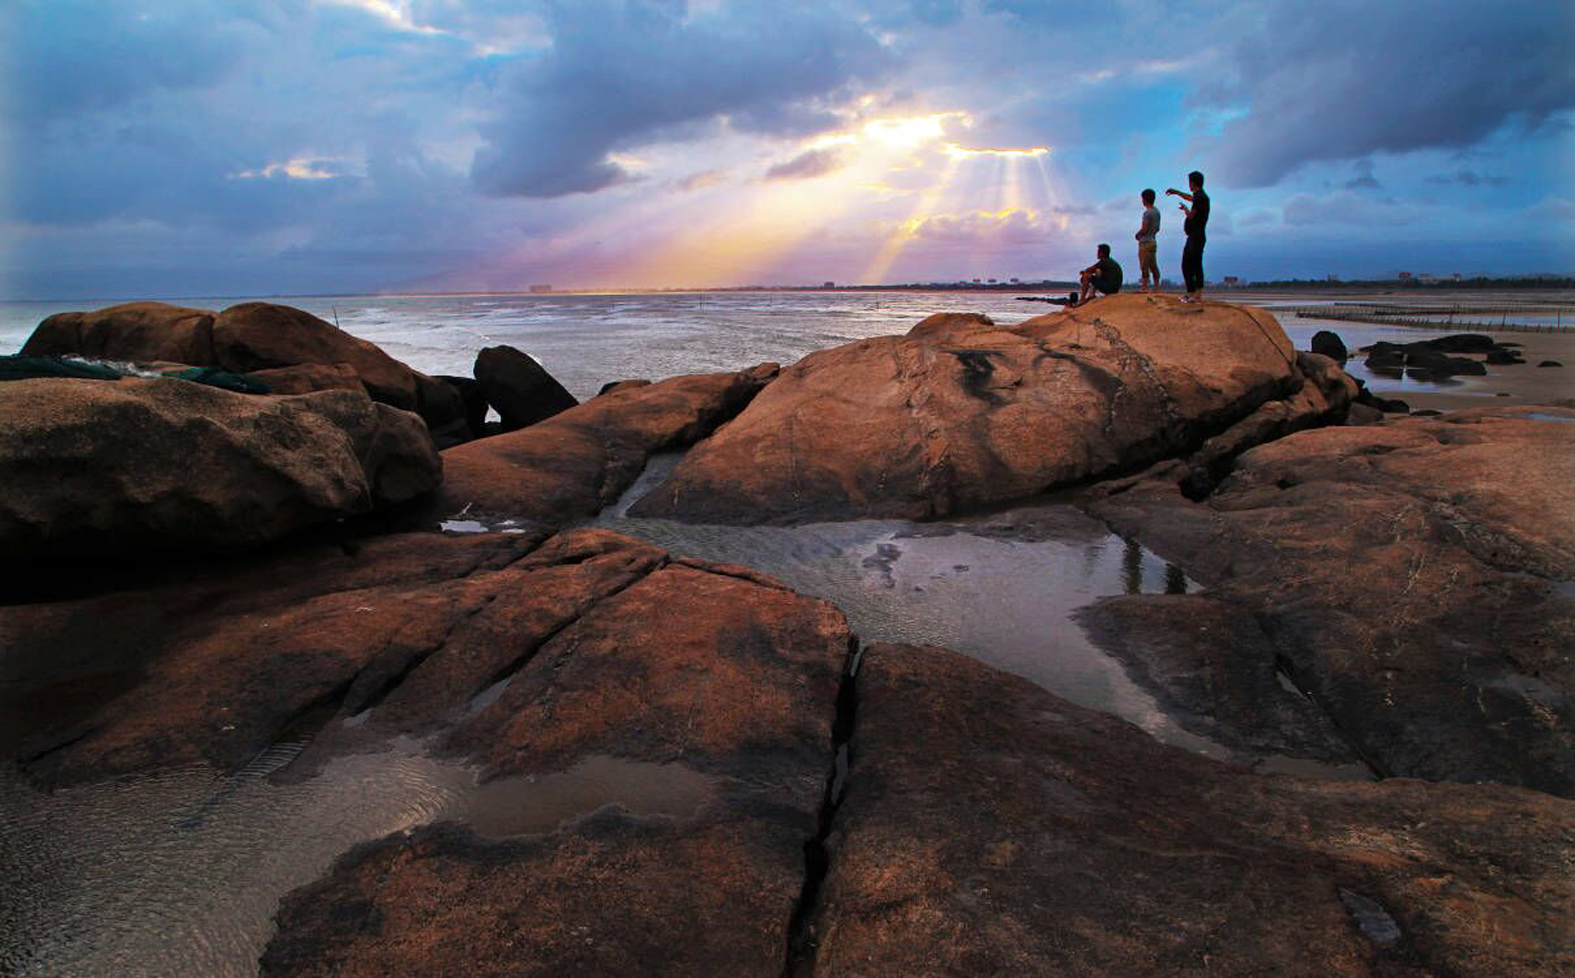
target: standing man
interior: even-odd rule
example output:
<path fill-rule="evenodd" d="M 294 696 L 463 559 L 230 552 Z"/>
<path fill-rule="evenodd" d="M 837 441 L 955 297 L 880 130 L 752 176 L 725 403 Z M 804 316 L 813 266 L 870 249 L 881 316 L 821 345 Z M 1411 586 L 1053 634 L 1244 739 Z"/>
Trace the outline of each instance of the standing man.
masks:
<path fill-rule="evenodd" d="M 1182 300 L 1201 302 L 1204 283 L 1202 257 L 1206 239 L 1205 232 L 1210 210 L 1209 196 L 1203 191 L 1204 175 L 1199 171 L 1192 171 L 1189 175 L 1190 193 L 1184 193 L 1173 188 L 1167 189 L 1167 195 L 1175 195 L 1192 204 L 1190 208 L 1183 204 L 1179 207 L 1186 215 L 1184 230 L 1186 237 L 1182 258 L 1182 271 L 1188 293 Z"/>
<path fill-rule="evenodd" d="M 1141 200 L 1144 206 L 1140 228 L 1136 234 L 1142 291 L 1158 293 L 1160 278 L 1157 261 L 1157 233 L 1160 229 L 1161 215 L 1155 205 L 1156 195 L 1154 189 L 1146 189 L 1141 192 Z"/>

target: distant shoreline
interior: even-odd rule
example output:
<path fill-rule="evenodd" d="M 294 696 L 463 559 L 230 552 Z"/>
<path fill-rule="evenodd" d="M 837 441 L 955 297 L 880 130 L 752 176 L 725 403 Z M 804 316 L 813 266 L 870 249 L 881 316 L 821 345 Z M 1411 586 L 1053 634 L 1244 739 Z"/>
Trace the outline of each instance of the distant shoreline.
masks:
<path fill-rule="evenodd" d="M 898 284 L 826 286 L 765 285 L 681 288 L 595 288 L 554 290 L 549 292 L 517 291 L 434 290 L 325 293 L 250 293 L 227 295 L 186 294 L 149 301 L 147 295 L 35 298 L 4 298 L 0 302 L 12 304 L 41 304 L 71 302 L 176 301 L 202 299 L 230 299 L 257 300 L 286 298 L 319 299 L 380 297 L 397 298 L 517 297 L 532 298 L 608 295 L 663 295 L 757 293 L 1062 293 L 1078 288 L 1075 281 L 1040 280 L 1035 282 Z M 1328 296 L 1404 295 L 1408 297 L 1443 297 L 1466 292 L 1575 292 L 1575 277 L 1506 277 L 1427 282 L 1388 280 L 1355 280 L 1332 282 L 1317 280 L 1289 280 L 1232 284 L 1208 283 L 1207 292 L 1239 296 L 1318 294 Z M 1183 290 L 1179 285 L 1160 288 L 1162 293 L 1179 293 Z"/>

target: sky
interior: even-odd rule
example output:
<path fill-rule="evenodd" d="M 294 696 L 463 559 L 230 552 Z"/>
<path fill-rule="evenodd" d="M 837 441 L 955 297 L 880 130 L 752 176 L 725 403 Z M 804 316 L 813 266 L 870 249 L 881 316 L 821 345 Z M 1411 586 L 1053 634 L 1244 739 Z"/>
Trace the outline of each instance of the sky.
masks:
<path fill-rule="evenodd" d="M 652 287 L 1070 278 L 1107 241 L 1134 278 L 1140 189 L 1185 188 L 1188 171 L 1202 170 L 1214 205 L 1204 266 L 1209 278 L 1374 277 L 1411 273 L 1575 273 L 1575 4 L 1564 0 L 1450 0 L 1053 3 L 1022 0 L 876 0 L 815 4 L 692 0 L 5 0 L 0 14 L 0 299 L 178 296 Z M 1178 280 L 1182 214 L 1162 195 L 1161 270 Z"/>

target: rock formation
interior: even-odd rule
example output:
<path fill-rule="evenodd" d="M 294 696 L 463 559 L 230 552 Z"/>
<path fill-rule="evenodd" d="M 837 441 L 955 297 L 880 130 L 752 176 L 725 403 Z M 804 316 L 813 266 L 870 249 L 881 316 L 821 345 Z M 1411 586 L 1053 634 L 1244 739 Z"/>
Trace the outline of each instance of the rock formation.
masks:
<path fill-rule="evenodd" d="M 495 346 L 482 349 L 476 359 L 473 372 L 483 394 L 492 407 L 498 411 L 505 432 L 529 426 L 575 406 L 578 402 L 557 380 L 528 355 L 510 346 Z"/>
<path fill-rule="evenodd" d="M 880 644 L 865 651 L 859 669 L 847 789 L 825 843 L 828 872 L 798 956 L 817 975 L 999 974 L 1355 976 L 1449 974 L 1533 976 L 1575 969 L 1569 914 L 1575 883 L 1567 868 L 1575 831 L 1575 804 L 1516 788 L 1402 781 L 1362 784 L 1255 775 L 1156 743 L 1129 723 L 1079 708 L 952 652 Z"/>
<path fill-rule="evenodd" d="M 441 461 L 418 417 L 369 400 L 362 392 L 330 391 L 292 397 L 262 398 L 174 380 L 37 380 L 0 383 L 0 547 L 11 560 L 47 553 L 118 553 L 246 547 L 274 540 L 307 526 L 406 501 L 435 488 L 441 477 Z"/>
<path fill-rule="evenodd" d="M 679 377 L 602 395 L 527 428 L 475 441 L 444 451 L 445 480 L 431 510 L 439 519 L 462 516 L 491 524 L 509 520 L 556 529 L 573 519 L 588 518 L 613 502 L 634 482 L 652 453 L 689 446 L 737 414 L 775 373 L 771 369 Z"/>
<path fill-rule="evenodd" d="M 141 301 L 88 312 L 59 313 L 44 319 L 20 351 L 28 355 L 75 354 L 90 358 L 129 361 L 166 361 L 244 373 L 314 365 L 331 368 L 337 373 L 350 369 L 372 399 L 420 414 L 435 433 L 463 418 L 463 406 L 457 391 L 397 361 L 370 342 L 356 338 L 320 318 L 293 307 L 261 302 L 242 303 L 220 313 Z M 289 392 L 310 383 L 304 373 L 296 373 Z M 311 376 L 320 380 L 326 375 L 314 372 Z"/>
<path fill-rule="evenodd" d="M 1575 423 L 1533 420 L 1525 409 L 1484 409 L 1435 418 L 1414 417 L 1365 428 L 1327 428 L 1295 434 L 1244 453 L 1216 491 L 1194 504 L 1175 485 L 1186 473 L 1175 469 L 1097 487 L 1086 507 L 1122 533 L 1135 537 L 1258 621 L 1276 645 L 1279 667 L 1330 716 L 1365 760 L 1382 775 L 1465 781 L 1491 780 L 1575 796 L 1575 663 L 1575 600 L 1567 585 L 1575 570 Z M 1545 407 L 1539 411 L 1575 418 L 1575 412 Z"/>
<path fill-rule="evenodd" d="M 1267 312 L 1215 302 L 1199 308 L 1161 296 L 1119 295 L 1007 328 L 978 316 L 934 315 L 903 336 L 878 337 L 810 355 L 787 369 L 737 420 L 693 451 L 665 483 L 635 505 L 633 514 L 726 523 L 891 517 L 926 518 L 1007 501 L 1135 468 L 1192 449 L 1271 402 L 1296 398 L 1309 381 L 1290 342 Z M 1326 403 L 1321 390 L 1312 408 L 1320 414 L 1343 412 L 1344 402 Z M 1305 409 L 1290 399 L 1286 413 Z"/>

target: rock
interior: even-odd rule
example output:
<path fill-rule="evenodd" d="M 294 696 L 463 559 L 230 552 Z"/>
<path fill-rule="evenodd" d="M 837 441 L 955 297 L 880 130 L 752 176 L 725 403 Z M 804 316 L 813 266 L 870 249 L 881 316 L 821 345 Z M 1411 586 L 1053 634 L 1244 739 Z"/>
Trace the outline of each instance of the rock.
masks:
<path fill-rule="evenodd" d="M 929 518 L 1016 499 L 1189 452 L 1267 402 L 1291 396 L 1306 383 L 1291 345 L 1270 314 L 1220 302 L 1197 308 L 1166 297 L 1123 294 L 1083 308 L 1042 316 L 1009 329 L 972 315 L 933 315 L 903 336 L 879 337 L 812 354 L 782 372 L 741 416 L 686 456 L 667 481 L 631 508 L 635 515 L 730 523 L 878 517 Z"/>
<path fill-rule="evenodd" d="M 1354 403 L 1365 405 L 1386 413 L 1410 413 L 1409 404 L 1403 400 L 1383 398 L 1376 396 L 1364 384 L 1354 399 Z"/>
<path fill-rule="evenodd" d="M 1107 598 L 1081 609 L 1075 618 L 1097 644 L 1123 662 L 1135 682 L 1156 697 L 1167 712 L 1187 730 L 1222 745 L 1243 758 L 1278 756 L 1314 759 L 1332 765 L 1356 765 L 1359 760 L 1328 719 L 1308 698 L 1293 689 L 1282 672 L 1279 650 L 1260 627 L 1250 610 L 1210 595 L 1147 594 Z"/>
<path fill-rule="evenodd" d="M 260 398 L 174 380 L 49 380 L 0 383 L 0 541 L 9 559 L 68 553 L 118 553 L 246 547 L 278 539 L 306 526 L 407 501 L 436 487 L 442 465 L 418 417 L 370 401 L 361 392 L 329 391 L 291 397 Z"/>
<path fill-rule="evenodd" d="M 76 355 L 89 358 L 125 361 L 169 361 L 192 365 L 218 365 L 213 356 L 212 336 L 214 317 L 213 312 L 153 302 L 136 302 L 121 304 L 90 312 L 71 312 L 55 314 L 43 320 L 19 351 L 25 355 Z"/>
<path fill-rule="evenodd" d="M 418 406 L 416 373 L 367 341 L 358 339 L 327 322 L 300 309 L 271 303 L 252 302 L 231 306 L 219 314 L 213 326 L 214 362 L 232 371 L 246 372 L 305 364 L 349 364 L 358 375 L 372 399 L 414 412 Z"/>
<path fill-rule="evenodd" d="M 1561 367 L 1564 365 L 1559 361 L 1548 359 L 1550 360 L 1543 360 L 1536 365 L 1539 367 Z"/>
<path fill-rule="evenodd" d="M 942 650 L 876 644 L 865 650 L 857 676 L 851 769 L 826 842 L 828 870 L 800 952 L 800 973 L 882 975 L 1392 975 L 1461 974 L 1533 976 L 1575 969 L 1568 910 L 1575 896 L 1567 861 L 1575 831 L 1575 804 L 1522 789 L 1409 781 L 1363 784 L 1250 774 L 1154 741 L 1127 722 L 1073 706 L 1025 682 Z"/>
<path fill-rule="evenodd" d="M 1320 330 L 1313 335 L 1310 342 L 1310 351 L 1330 358 L 1343 364 L 1348 358 L 1347 347 L 1337 333 L 1325 330 Z"/>
<path fill-rule="evenodd" d="M 497 346 L 482 349 L 475 361 L 474 374 L 487 400 L 499 413 L 505 431 L 516 430 L 536 423 L 575 406 L 578 402 L 566 389 L 531 357 L 510 346 Z"/>
<path fill-rule="evenodd" d="M 1421 342 L 1432 348 L 1445 353 L 1461 353 L 1486 354 L 1501 346 L 1491 336 L 1483 334 L 1453 334 Z"/>
<path fill-rule="evenodd" d="M 262 965 L 264 974 L 466 974 L 497 960 L 520 972 L 779 974 L 834 760 L 839 695 L 853 641 L 842 615 L 829 604 L 695 562 L 675 563 L 654 547 L 603 530 L 582 529 L 556 536 L 406 534 L 366 540 L 349 554 L 337 546 L 294 550 L 249 563 L 210 562 L 80 599 L 0 606 L 0 694 L 28 702 L 53 695 L 77 715 L 17 752 L 24 772 L 42 786 L 61 786 L 199 762 L 231 773 L 283 738 L 313 738 L 304 760 L 411 732 L 478 766 L 489 786 L 535 779 L 544 791 L 575 771 L 612 766 L 612 798 L 558 824 L 499 828 L 450 823 L 397 833 L 347 853 L 325 878 L 284 898 Z M 692 786 L 694 795 L 680 810 L 641 814 L 641 780 Z M 113 692 L 86 706 L 61 693 L 65 679 L 116 676 Z M 487 704 L 476 695 L 507 681 Z"/>
<path fill-rule="evenodd" d="M 1484 362 L 1491 365 L 1506 365 L 1523 364 L 1524 360 L 1517 351 L 1499 347 L 1487 352 Z"/>
<path fill-rule="evenodd" d="M 1240 455 L 1230 476 L 1201 504 L 1189 501 L 1171 482 L 1152 477 L 1088 496 L 1087 509 L 1209 586 L 1211 596 L 1240 604 L 1254 614 L 1305 689 L 1380 775 L 1519 784 L 1562 795 L 1575 794 L 1575 662 L 1575 598 L 1561 582 L 1575 578 L 1575 424 L 1536 421 L 1523 415 L 1561 408 L 1485 408 L 1436 419 L 1413 416 L 1379 426 L 1302 431 Z"/>
<path fill-rule="evenodd" d="M 1382 422 L 1384 418 L 1383 412 L 1377 408 L 1359 403 L 1355 403 L 1350 406 L 1345 423 L 1352 426 L 1375 424 Z"/>
<path fill-rule="evenodd" d="M 426 422 L 439 450 L 471 440 L 475 435 L 467 420 L 468 409 L 461 391 L 450 383 L 420 374 L 416 374 L 418 412 Z"/>
<path fill-rule="evenodd" d="M 1306 379 L 1298 391 L 1285 399 L 1267 402 L 1225 431 L 1208 439 L 1185 461 L 1189 472 L 1184 482 L 1184 491 L 1193 498 L 1202 498 L 1227 474 L 1234 458 L 1251 447 L 1286 435 L 1294 431 L 1344 421 L 1353 405 L 1352 399 L 1359 385 L 1334 361 L 1319 354 L 1298 353 L 1296 366 Z"/>
<path fill-rule="evenodd" d="M 746 372 L 678 377 L 597 397 L 527 428 L 489 437 L 444 451 L 444 483 L 429 513 L 440 520 L 460 515 L 485 522 L 512 520 L 555 529 L 573 520 L 590 517 L 615 501 L 635 481 L 651 454 L 688 446 L 734 416 L 759 390 L 762 382 Z"/>
<path fill-rule="evenodd" d="M 469 377 L 439 375 L 432 379 L 449 384 L 459 392 L 463 406 L 466 424 L 471 433 L 471 437 L 479 437 L 483 432 L 489 405 L 478 381 Z"/>
<path fill-rule="evenodd" d="M 272 394 L 301 394 L 324 390 L 341 390 L 364 391 L 360 378 L 348 363 L 333 364 L 305 364 L 254 371 L 250 376 L 263 382 Z"/>
<path fill-rule="evenodd" d="M 459 413 L 450 407 L 442 391 L 422 392 L 432 380 L 384 353 L 380 348 L 298 308 L 262 302 L 241 303 L 218 313 L 148 302 L 122 304 L 87 313 L 61 313 L 44 320 L 23 347 L 24 354 L 75 354 L 90 358 L 126 361 L 162 361 L 212 367 L 243 374 L 312 365 L 336 369 L 348 364 L 372 399 L 421 414 L 431 427 L 441 428 Z M 305 372 L 297 374 L 292 386 L 305 386 Z M 310 376 L 322 380 L 330 375 L 317 371 Z"/>
<path fill-rule="evenodd" d="M 599 390 L 597 396 L 600 396 L 620 390 L 629 389 L 649 385 L 651 381 L 644 379 L 627 379 L 629 380 L 614 381 L 603 385 Z"/>

